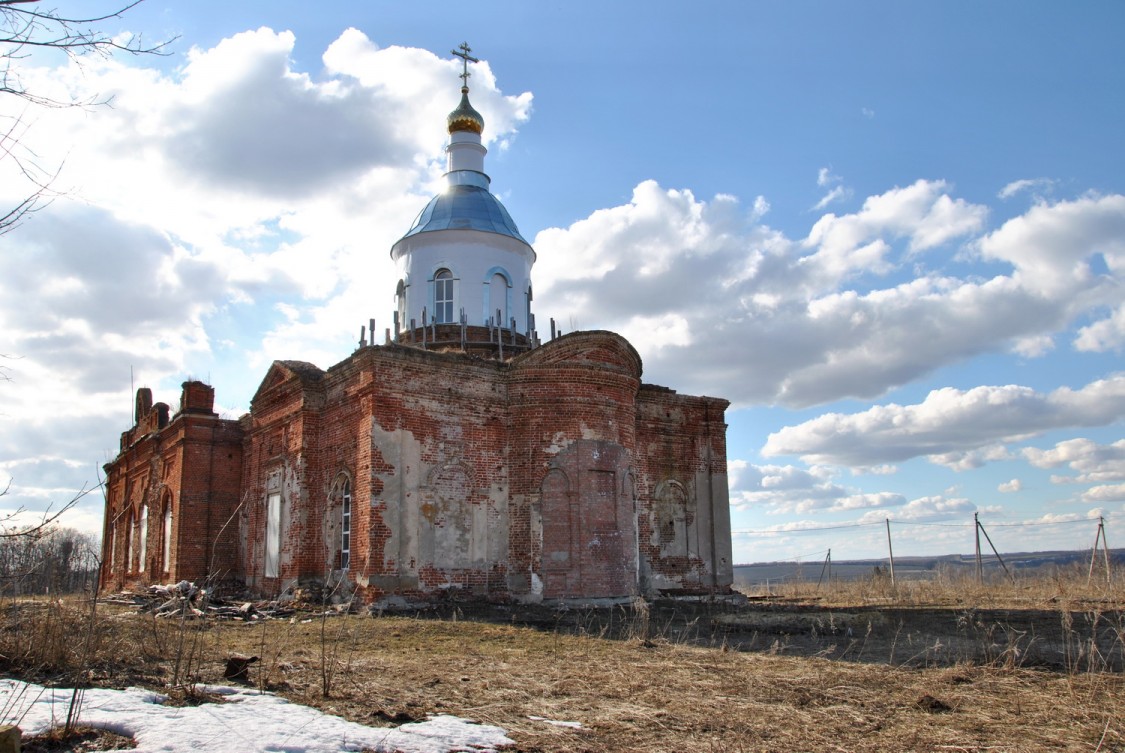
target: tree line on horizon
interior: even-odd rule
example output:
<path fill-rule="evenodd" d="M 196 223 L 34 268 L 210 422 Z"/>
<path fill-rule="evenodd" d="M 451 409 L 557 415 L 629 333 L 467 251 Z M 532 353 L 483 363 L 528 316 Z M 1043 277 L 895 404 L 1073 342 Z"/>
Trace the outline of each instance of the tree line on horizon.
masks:
<path fill-rule="evenodd" d="M 100 542 L 97 536 L 66 527 L 50 526 L 7 531 L 0 539 L 0 596 L 59 595 L 96 590 L 100 558 Z"/>

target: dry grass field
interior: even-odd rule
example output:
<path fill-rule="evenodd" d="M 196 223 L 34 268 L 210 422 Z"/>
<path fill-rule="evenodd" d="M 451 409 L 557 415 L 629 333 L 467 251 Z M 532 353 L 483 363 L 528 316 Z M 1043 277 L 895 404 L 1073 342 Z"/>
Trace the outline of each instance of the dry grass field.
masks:
<path fill-rule="evenodd" d="M 1113 585 L 1086 585 L 1084 574 L 1069 581 L 973 586 L 963 583 L 949 591 L 879 593 L 873 586 L 830 590 L 802 587 L 739 607 L 665 604 L 606 610 L 482 610 L 454 603 L 422 615 L 398 616 L 309 612 L 256 622 L 156 617 L 119 606 L 35 601 L 7 602 L 0 632 L 0 667 L 8 675 L 67 684 L 77 679 L 103 686 L 146 685 L 175 691 L 184 702 L 198 702 L 195 683 L 222 683 L 225 660 L 232 652 L 258 656 L 249 681 L 268 690 L 369 725 L 394 725 L 442 712 L 504 727 L 522 752 L 537 751 L 1125 751 L 1125 677 L 1121 670 L 1125 639 L 1125 578 L 1118 572 Z"/>

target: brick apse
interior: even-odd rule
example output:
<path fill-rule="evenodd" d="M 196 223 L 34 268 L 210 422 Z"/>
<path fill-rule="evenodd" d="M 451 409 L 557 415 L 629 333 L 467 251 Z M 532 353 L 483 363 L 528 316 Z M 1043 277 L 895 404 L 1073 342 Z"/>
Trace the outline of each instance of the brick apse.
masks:
<path fill-rule="evenodd" d="M 327 371 L 303 361 L 274 361 L 251 401 L 249 412 L 234 421 L 216 415 L 214 388 L 197 381 L 185 382 L 176 412 L 143 389 L 136 396 L 136 424 L 121 436 L 120 453 L 105 466 L 107 489 L 101 582 L 105 590 L 185 579 L 225 583 L 267 597 L 312 584 L 371 603 L 459 596 L 499 601 L 541 602 L 730 592 L 732 572 L 727 480 L 725 402 L 642 383 L 642 360 L 627 340 L 609 331 L 573 332 L 541 342 L 535 330 L 530 273 L 536 255 L 490 188 L 484 168 L 483 119 L 469 104 L 467 85 L 461 88 L 461 104 L 449 116 L 447 190 L 432 200 L 390 252 L 399 269 L 393 330 L 381 345 L 361 333 L 359 348 Z M 468 46 L 463 44 L 463 75 L 468 80 Z"/>

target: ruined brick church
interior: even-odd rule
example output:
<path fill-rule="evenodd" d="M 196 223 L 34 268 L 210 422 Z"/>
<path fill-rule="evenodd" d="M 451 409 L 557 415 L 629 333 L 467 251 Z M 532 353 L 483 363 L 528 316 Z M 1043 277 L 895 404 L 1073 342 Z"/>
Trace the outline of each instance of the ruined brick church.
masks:
<path fill-rule="evenodd" d="M 449 116 L 447 189 L 428 204 L 390 253 L 399 267 L 393 327 L 378 345 L 373 331 L 365 331 L 355 352 L 327 370 L 295 359 L 273 362 L 252 400 L 249 412 L 233 421 L 214 412 L 214 388 L 199 381 L 185 381 L 177 410 L 154 401 L 147 387 L 136 391 L 135 425 L 121 435 L 120 454 L 105 466 L 107 491 L 101 581 L 104 590 L 185 579 L 239 586 L 265 597 L 303 586 L 329 587 L 371 604 L 394 598 L 415 602 L 451 596 L 499 601 L 547 602 L 729 592 L 732 574 L 724 412 L 729 402 L 642 383 L 642 360 L 627 340 L 609 331 L 578 331 L 540 341 L 531 309 L 534 251 L 493 193 L 484 170 L 483 119 L 468 101 L 468 46 L 455 53 L 465 61 L 461 102 Z"/>

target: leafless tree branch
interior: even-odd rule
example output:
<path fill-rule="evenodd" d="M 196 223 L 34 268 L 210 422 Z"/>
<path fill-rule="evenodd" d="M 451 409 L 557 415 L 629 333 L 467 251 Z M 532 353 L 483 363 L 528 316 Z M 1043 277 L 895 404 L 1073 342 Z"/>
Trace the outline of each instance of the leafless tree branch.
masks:
<path fill-rule="evenodd" d="M 53 98 L 31 90 L 21 77 L 19 63 L 37 49 L 54 49 L 62 52 L 73 60 L 91 54 L 106 57 L 119 52 L 135 55 L 168 55 L 167 48 L 175 38 L 154 44 L 147 44 L 139 34 L 123 38 L 110 35 L 98 28 L 98 24 L 121 16 L 144 0 L 134 0 L 110 13 L 87 18 L 76 18 L 62 15 L 54 10 L 39 10 L 39 0 L 0 0 L 0 95 L 18 98 L 33 106 L 49 108 L 82 107 L 108 103 L 97 99 L 67 101 Z M 20 173 L 34 186 L 31 193 L 14 207 L 0 211 L 0 235 L 10 231 L 29 215 L 49 204 L 53 196 L 50 187 L 59 171 L 42 170 L 27 150 L 22 137 L 28 126 L 20 116 L 9 127 L 0 132 L 0 159 L 15 159 Z"/>
<path fill-rule="evenodd" d="M 34 537 L 46 530 L 67 511 L 72 508 L 84 497 L 99 487 L 84 487 L 58 508 L 54 508 L 53 504 L 43 511 L 40 519 L 33 524 L 10 529 L 6 525 L 27 511 L 22 505 L 15 510 L 0 516 L 0 540 L 12 538 L 27 537 Z M 5 487 L 0 493 L 0 499 L 10 493 L 12 482 L 10 478 Z"/>

